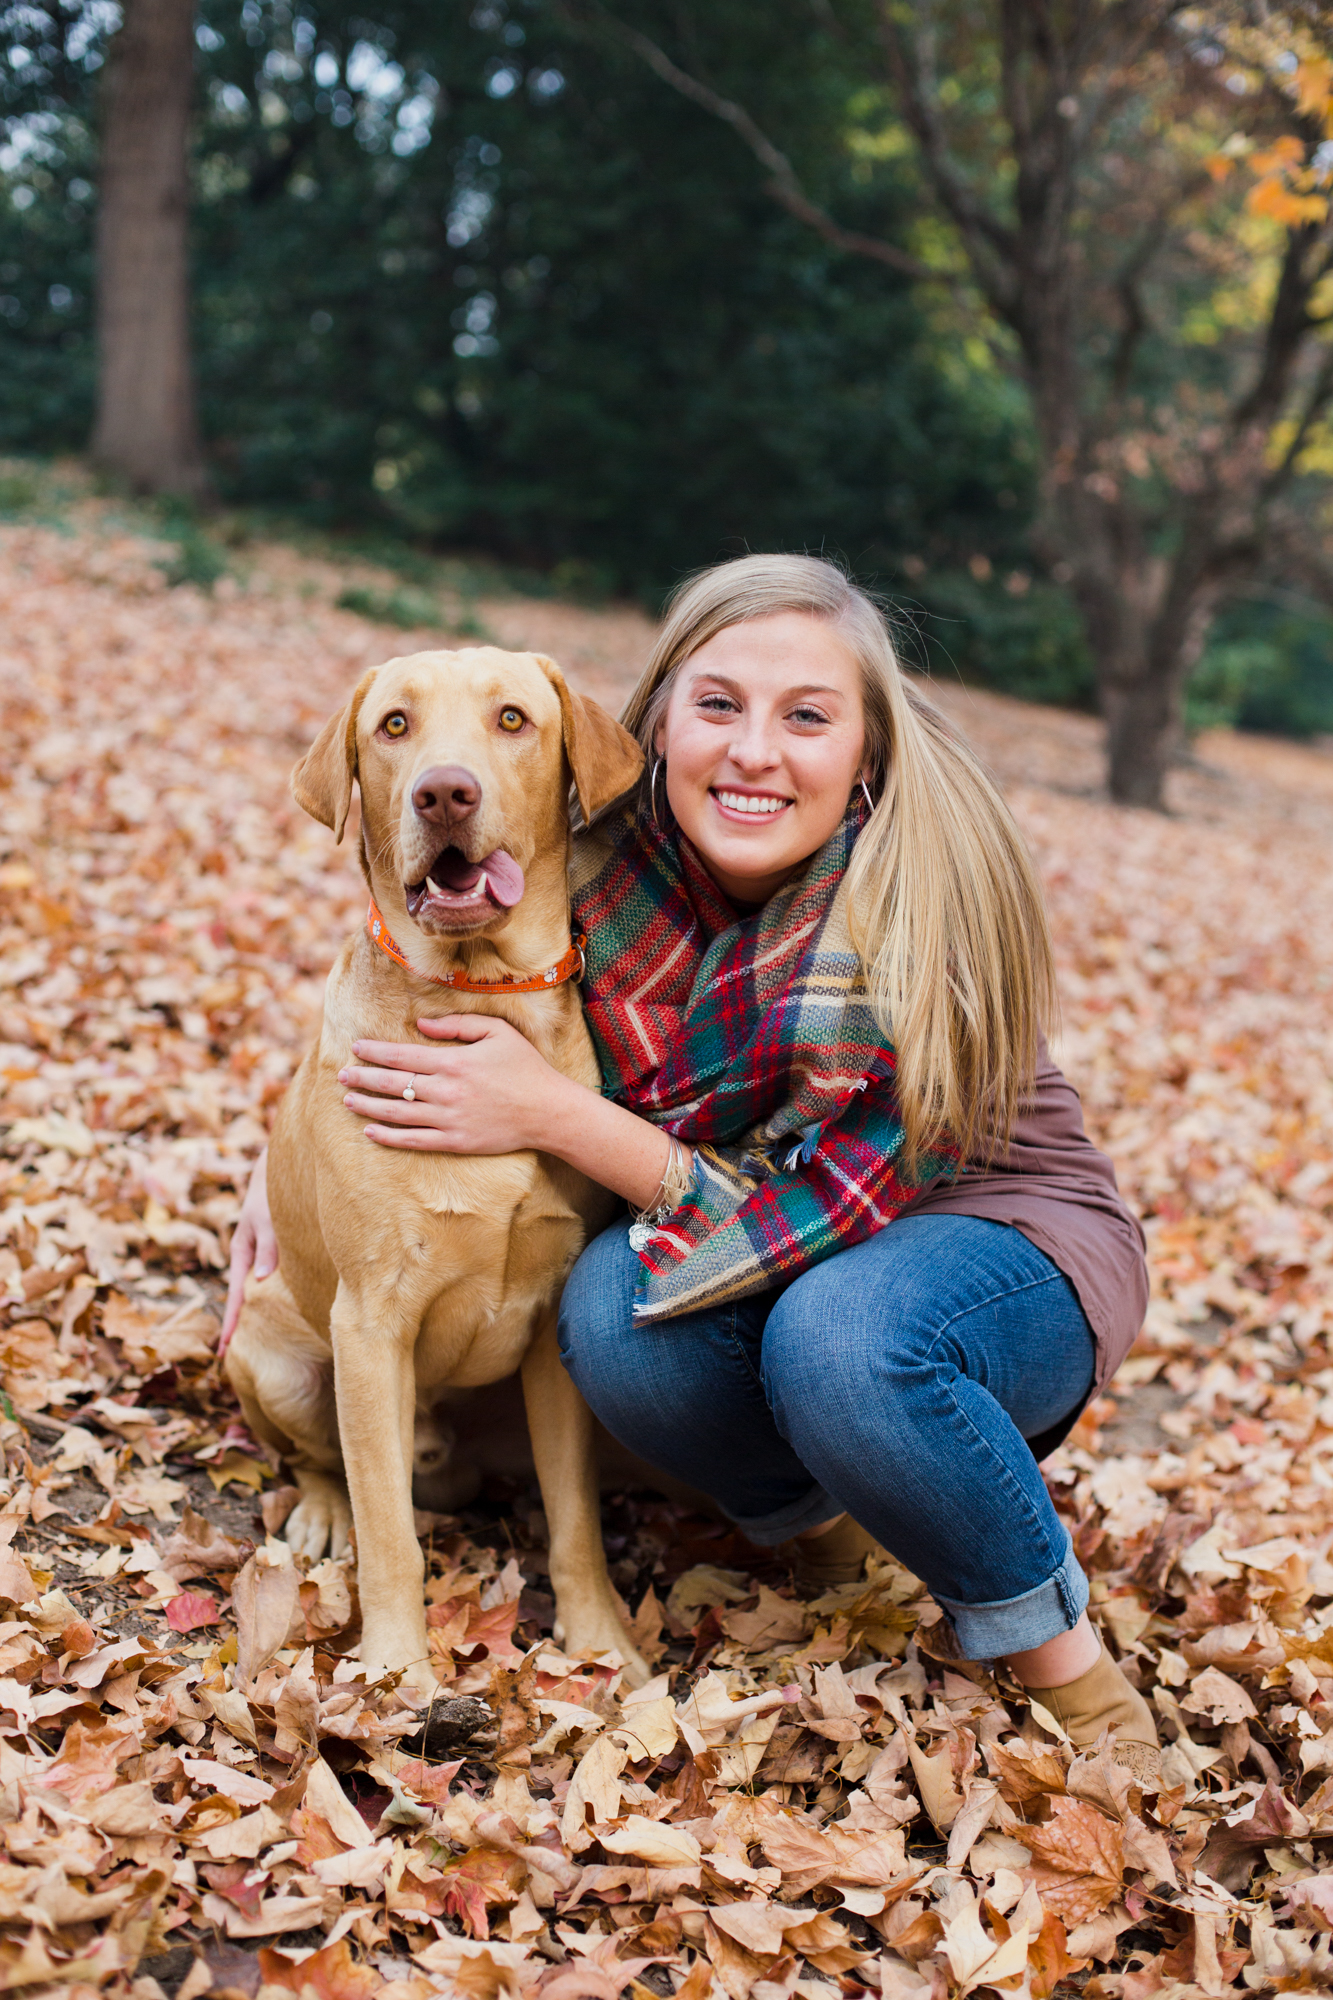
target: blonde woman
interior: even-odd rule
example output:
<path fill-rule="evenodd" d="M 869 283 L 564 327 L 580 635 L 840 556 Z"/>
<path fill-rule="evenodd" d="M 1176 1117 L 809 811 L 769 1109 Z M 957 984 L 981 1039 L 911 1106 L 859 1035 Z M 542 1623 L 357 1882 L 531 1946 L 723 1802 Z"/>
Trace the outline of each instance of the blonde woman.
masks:
<path fill-rule="evenodd" d="M 799 1583 L 814 1588 L 857 1577 L 877 1542 L 922 1578 L 951 1617 L 963 1657 L 1004 1660 L 1083 1745 L 1111 1730 L 1120 1759 L 1151 1780 L 1158 1760 L 1152 1716 L 1088 1623 L 1088 1585 L 1037 1468 L 1131 1345 L 1147 1299 L 1142 1232 L 1118 1195 L 1112 1166 L 1086 1139 L 1076 1094 L 1048 1059 L 1041 1027 L 1054 1002 L 1051 952 L 1039 885 L 1009 810 L 973 756 L 900 672 L 882 614 L 833 564 L 802 556 L 751 556 L 705 571 L 678 590 L 625 719 L 649 756 L 644 788 L 577 837 L 573 876 L 574 919 L 587 936 L 586 1010 L 604 1072 L 600 1097 L 560 1076 L 506 1023 L 468 1014 L 420 1024 L 441 1043 L 426 1069 L 421 1045 L 355 1044 L 345 1103 L 378 1144 L 474 1154 L 532 1148 L 556 1155 L 624 1197 L 635 1214 L 588 1245 L 567 1283 L 561 1321 L 566 1366 L 608 1429 L 647 1460 L 709 1492 L 755 1544 L 788 1546 Z M 236 1270 L 272 1260 L 260 1174 L 238 1233 Z"/>

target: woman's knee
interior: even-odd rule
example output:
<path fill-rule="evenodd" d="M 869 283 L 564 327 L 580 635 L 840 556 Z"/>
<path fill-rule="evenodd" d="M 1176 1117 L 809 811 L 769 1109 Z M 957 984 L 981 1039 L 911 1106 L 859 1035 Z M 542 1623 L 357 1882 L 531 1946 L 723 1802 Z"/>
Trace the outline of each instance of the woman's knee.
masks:
<path fill-rule="evenodd" d="M 938 1338 L 940 1319 L 932 1301 L 863 1282 L 870 1275 L 847 1268 L 855 1253 L 845 1253 L 803 1273 L 775 1302 L 765 1326 L 762 1355 L 765 1384 L 770 1396 L 808 1393 L 829 1406 L 862 1400 L 868 1381 L 921 1365 Z"/>
<path fill-rule="evenodd" d="M 1018 1231 L 974 1218 L 905 1218 L 867 1241 L 802 1274 L 776 1303 L 764 1331 L 763 1365 L 766 1392 L 780 1426 L 798 1451 L 814 1450 L 818 1436 L 854 1438 L 871 1428 L 903 1435 L 936 1424 L 945 1405 L 976 1387 L 989 1393 L 1025 1436 L 1035 1436 L 1076 1405 L 1094 1363 L 1094 1340 L 1076 1296 L 1057 1268 Z"/>

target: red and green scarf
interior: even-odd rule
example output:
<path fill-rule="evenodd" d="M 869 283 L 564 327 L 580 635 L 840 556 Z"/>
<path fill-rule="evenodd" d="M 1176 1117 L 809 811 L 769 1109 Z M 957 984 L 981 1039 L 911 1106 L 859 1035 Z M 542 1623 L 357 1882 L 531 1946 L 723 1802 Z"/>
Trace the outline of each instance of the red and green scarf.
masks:
<path fill-rule="evenodd" d="M 885 1227 L 923 1184 L 951 1165 L 951 1155 L 925 1156 L 910 1177 L 899 1169 L 904 1130 L 897 1112 L 894 1052 L 875 1020 L 847 923 L 845 869 L 867 812 L 858 802 L 803 871 L 751 917 L 738 917 L 686 838 L 638 809 L 615 812 L 578 837 L 572 874 L 574 923 L 588 939 L 584 1002 L 608 1095 L 695 1148 L 695 1188 L 638 1252 L 647 1276 L 634 1315 L 639 1322 L 662 1320 L 771 1288 Z"/>

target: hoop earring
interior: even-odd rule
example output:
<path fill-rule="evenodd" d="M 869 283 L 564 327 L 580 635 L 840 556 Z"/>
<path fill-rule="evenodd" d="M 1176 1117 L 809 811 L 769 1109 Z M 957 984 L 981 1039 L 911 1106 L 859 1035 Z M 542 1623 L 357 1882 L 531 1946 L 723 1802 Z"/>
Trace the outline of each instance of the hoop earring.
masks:
<path fill-rule="evenodd" d="M 660 825 L 656 802 L 656 786 L 658 775 L 664 761 L 659 755 L 653 762 L 650 777 L 650 807 L 655 824 Z"/>
<path fill-rule="evenodd" d="M 863 777 L 859 781 L 861 789 L 865 799 L 868 810 L 873 814 L 875 807 L 875 803 L 869 791 L 866 782 Z"/>

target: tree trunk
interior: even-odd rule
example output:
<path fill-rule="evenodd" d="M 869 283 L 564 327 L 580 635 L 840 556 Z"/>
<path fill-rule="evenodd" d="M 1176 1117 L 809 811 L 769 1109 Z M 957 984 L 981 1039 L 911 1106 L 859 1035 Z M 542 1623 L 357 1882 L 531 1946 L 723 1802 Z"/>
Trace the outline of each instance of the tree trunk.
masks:
<path fill-rule="evenodd" d="M 1041 551 L 1065 565 L 1093 663 L 1100 708 L 1107 722 L 1108 790 L 1115 803 L 1164 811 L 1164 777 L 1178 759 L 1184 738 L 1183 696 L 1206 639 L 1216 593 L 1208 578 L 1208 557 L 1217 535 L 1212 514 L 1198 508 L 1170 565 L 1147 549 L 1138 518 L 1115 499 L 1089 491 L 1090 479 L 1048 483 L 1045 509 L 1033 540 Z"/>
<path fill-rule="evenodd" d="M 1110 795 L 1116 803 L 1164 811 L 1164 782 L 1179 740 L 1173 685 L 1157 675 L 1132 682 L 1099 675 L 1101 699 L 1107 723 L 1108 775 Z"/>
<path fill-rule="evenodd" d="M 126 0 L 123 25 L 112 42 L 104 90 L 97 252 L 98 411 L 91 449 L 98 464 L 140 492 L 199 495 L 207 486 L 195 414 L 189 339 L 187 239 L 189 196 L 187 145 L 193 77 L 193 0 Z"/>

